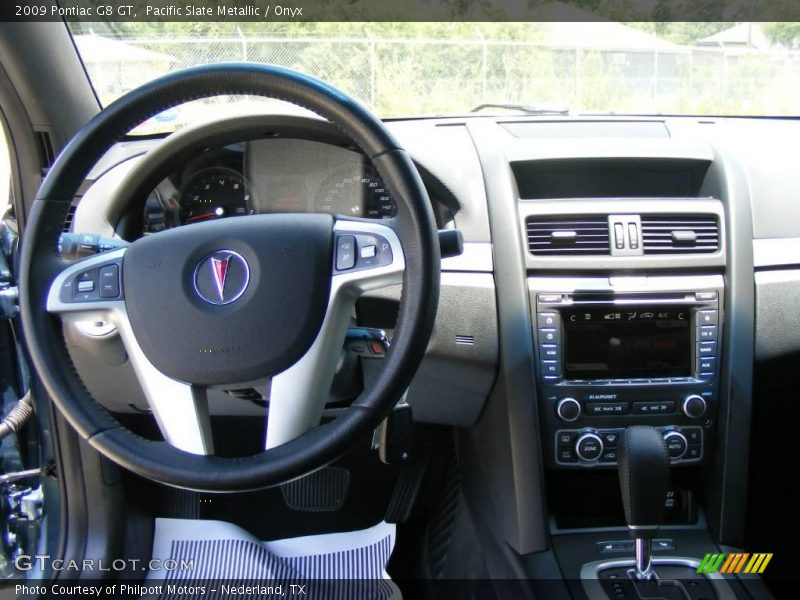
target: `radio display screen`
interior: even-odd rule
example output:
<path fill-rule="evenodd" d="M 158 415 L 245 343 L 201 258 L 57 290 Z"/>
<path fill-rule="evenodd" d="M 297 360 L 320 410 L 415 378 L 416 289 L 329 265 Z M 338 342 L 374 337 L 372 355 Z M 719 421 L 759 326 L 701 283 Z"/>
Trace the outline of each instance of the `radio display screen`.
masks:
<path fill-rule="evenodd" d="M 690 313 L 686 307 L 647 307 L 643 310 L 626 307 L 605 307 L 601 309 L 591 307 L 562 310 L 562 319 L 564 330 L 564 374 L 567 379 L 607 379 L 673 377 L 691 376 Z"/>

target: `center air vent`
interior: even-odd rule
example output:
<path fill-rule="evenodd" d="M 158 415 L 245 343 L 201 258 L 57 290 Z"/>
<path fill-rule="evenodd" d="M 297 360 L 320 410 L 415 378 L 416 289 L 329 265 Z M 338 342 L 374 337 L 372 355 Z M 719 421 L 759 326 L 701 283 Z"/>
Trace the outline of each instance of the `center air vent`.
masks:
<path fill-rule="evenodd" d="M 696 215 L 681 215 L 657 216 L 641 215 L 642 238 L 644 254 L 674 254 L 715 253 L 719 248 L 719 228 L 716 216 Z"/>
<path fill-rule="evenodd" d="M 607 216 L 571 217 L 545 217 L 531 216 L 526 221 L 526 225 L 529 251 L 535 255 L 609 255 L 609 236 Z"/>

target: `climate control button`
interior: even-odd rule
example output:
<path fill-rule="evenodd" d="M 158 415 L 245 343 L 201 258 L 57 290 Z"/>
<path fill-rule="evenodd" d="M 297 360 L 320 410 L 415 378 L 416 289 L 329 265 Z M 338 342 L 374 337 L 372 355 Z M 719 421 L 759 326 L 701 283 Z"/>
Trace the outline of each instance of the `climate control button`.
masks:
<path fill-rule="evenodd" d="M 669 431 L 664 434 L 663 438 L 667 448 L 667 453 L 671 459 L 680 459 L 686 454 L 688 443 L 686 437 L 681 433 L 677 431 Z"/>
<path fill-rule="evenodd" d="M 567 422 L 571 422 L 577 420 L 580 416 L 582 411 L 580 403 L 573 398 L 568 397 L 560 400 L 556 407 L 556 412 L 559 418 Z"/>
<path fill-rule="evenodd" d="M 602 454 L 604 449 L 603 443 L 599 436 L 592 433 L 583 433 L 578 439 L 575 446 L 575 452 L 579 458 L 585 461 L 592 462 L 598 460 Z"/>
<path fill-rule="evenodd" d="M 689 394 L 683 400 L 681 406 L 681 410 L 686 417 L 693 419 L 699 419 L 706 413 L 707 407 L 706 401 L 702 396 L 695 394 Z"/>

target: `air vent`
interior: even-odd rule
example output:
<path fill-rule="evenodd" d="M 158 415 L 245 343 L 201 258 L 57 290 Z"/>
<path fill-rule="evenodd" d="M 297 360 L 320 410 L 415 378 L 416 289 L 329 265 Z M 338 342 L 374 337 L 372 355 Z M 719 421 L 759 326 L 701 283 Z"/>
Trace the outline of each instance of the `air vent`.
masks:
<path fill-rule="evenodd" d="M 69 208 L 64 223 L 62 227 L 62 231 L 66 233 L 71 232 L 74 219 L 77 208 L 77 203 L 73 202 Z"/>
<path fill-rule="evenodd" d="M 695 254 L 716 252 L 719 248 L 719 229 L 717 217 L 708 215 L 680 215 L 658 216 L 641 215 L 641 223 L 644 254 Z"/>
<path fill-rule="evenodd" d="M 607 216 L 597 216 L 583 217 L 577 216 L 568 218 L 562 217 L 529 217 L 526 221 L 529 251 L 535 255 L 609 255 L 609 236 Z"/>

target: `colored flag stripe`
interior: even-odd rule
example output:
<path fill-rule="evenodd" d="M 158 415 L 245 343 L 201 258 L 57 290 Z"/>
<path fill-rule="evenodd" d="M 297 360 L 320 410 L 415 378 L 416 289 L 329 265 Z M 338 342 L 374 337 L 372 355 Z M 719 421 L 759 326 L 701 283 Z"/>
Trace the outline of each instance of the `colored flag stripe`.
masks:
<path fill-rule="evenodd" d="M 727 556 L 727 558 L 719 572 L 724 573 L 731 573 L 733 566 L 738 559 L 740 555 L 736 553 L 732 553 Z"/>
<path fill-rule="evenodd" d="M 773 556 L 773 553 L 768 553 L 764 555 L 763 554 L 764 558 L 763 562 L 760 564 L 759 570 L 756 572 L 759 574 L 763 573 L 767 566 Z"/>
<path fill-rule="evenodd" d="M 735 564 L 733 568 L 733 573 L 740 573 L 745 564 L 746 561 L 750 555 L 749 553 L 740 554 L 740 558 Z"/>

